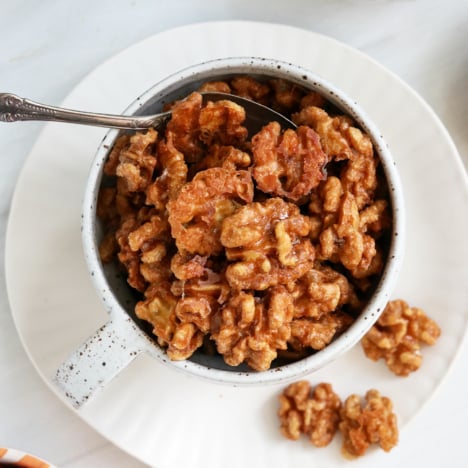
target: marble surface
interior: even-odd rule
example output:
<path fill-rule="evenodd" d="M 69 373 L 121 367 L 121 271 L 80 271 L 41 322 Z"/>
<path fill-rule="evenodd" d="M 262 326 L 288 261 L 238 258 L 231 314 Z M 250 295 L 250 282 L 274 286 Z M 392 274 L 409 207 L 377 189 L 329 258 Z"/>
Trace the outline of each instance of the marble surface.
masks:
<path fill-rule="evenodd" d="M 468 3 L 464 0 L 321 0 L 255 0 L 113 0 L 72 2 L 21 0 L 0 0 L 0 91 L 14 92 L 46 103 L 58 104 L 87 73 L 108 57 L 139 40 L 174 26 L 202 21 L 233 19 L 264 21 L 294 25 L 329 35 L 365 52 L 398 75 L 418 91 L 439 116 L 456 144 L 466 167 L 468 163 L 468 94 L 465 89 L 468 78 Z M 14 447 L 34 453 L 61 467 L 72 468 L 96 466 L 137 467 L 143 465 L 109 443 L 62 404 L 43 383 L 25 354 L 14 327 L 6 293 L 4 267 L 4 242 L 10 202 L 19 171 L 43 125 L 38 123 L 0 124 L 0 413 L 0 446 Z M 468 346 L 465 340 L 447 378 L 432 399 L 403 431 L 399 458 L 401 466 L 466 467 L 464 439 L 468 408 L 465 403 L 468 386 L 464 364 L 468 357 Z"/>

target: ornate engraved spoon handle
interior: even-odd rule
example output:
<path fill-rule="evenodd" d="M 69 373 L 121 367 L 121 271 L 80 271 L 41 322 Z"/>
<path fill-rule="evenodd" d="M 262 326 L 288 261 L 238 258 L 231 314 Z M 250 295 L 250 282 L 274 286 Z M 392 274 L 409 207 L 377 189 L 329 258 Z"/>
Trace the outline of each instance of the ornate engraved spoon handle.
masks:
<path fill-rule="evenodd" d="M 170 118 L 171 111 L 145 116 L 126 116 L 92 113 L 60 108 L 42 104 L 8 93 L 0 93 L 0 122 L 11 122 L 29 120 L 52 121 L 98 126 L 110 128 L 141 130 L 152 127 L 158 130 L 162 130 Z M 267 122 L 278 121 L 284 129 L 290 128 L 295 129 L 296 125 L 281 114 L 265 106 L 245 98 L 231 94 L 212 92 L 202 93 L 204 103 L 213 102 L 227 99 L 236 103 L 243 107 L 246 113 L 245 125 L 251 136 L 257 133 Z"/>
<path fill-rule="evenodd" d="M 31 120 L 44 121 L 53 121 L 124 129 L 143 129 L 151 127 L 157 127 L 166 121 L 170 114 L 168 112 L 151 116 L 123 116 L 104 114 L 85 112 L 60 108 L 42 104 L 8 93 L 0 93 L 0 122 L 10 122 Z"/>

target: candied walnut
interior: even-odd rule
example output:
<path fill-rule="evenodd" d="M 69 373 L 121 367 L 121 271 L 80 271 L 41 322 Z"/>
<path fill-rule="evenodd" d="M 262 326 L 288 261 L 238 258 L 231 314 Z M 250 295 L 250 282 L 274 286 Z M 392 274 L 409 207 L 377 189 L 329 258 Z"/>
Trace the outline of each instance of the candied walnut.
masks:
<path fill-rule="evenodd" d="M 348 217 L 345 219 L 353 221 L 353 226 L 363 234 L 368 232 L 376 237 L 391 226 L 390 215 L 388 211 L 388 204 L 386 200 L 382 199 L 377 199 L 370 205 L 360 211 L 354 193 L 345 189 L 340 178 L 333 176 L 329 176 L 325 181 L 321 182 L 316 190 L 311 194 L 309 202 L 309 211 L 319 232 L 324 229 L 337 222 L 338 214 L 339 210 L 344 208 L 344 202 L 348 203 L 347 210 L 352 209 L 349 213 L 353 218 Z M 354 203 L 349 200 L 354 199 Z M 348 200 L 344 198 L 345 194 Z"/>
<path fill-rule="evenodd" d="M 348 303 L 353 311 L 359 308 L 360 303 L 354 291 L 354 289 L 345 276 L 328 267 L 322 267 L 316 266 L 295 282 L 289 289 L 294 300 L 294 308 L 295 306 L 294 318 L 319 318 L 323 315 L 336 310 L 336 309 Z"/>
<path fill-rule="evenodd" d="M 314 129 L 319 135 L 323 149 L 330 158 L 337 160 L 350 159 L 352 156 L 352 152 L 346 139 L 339 130 L 340 121 L 330 117 L 326 111 L 318 107 L 310 106 L 302 109 L 299 113 L 293 114 L 292 118 L 295 125 L 307 125 Z"/>
<path fill-rule="evenodd" d="M 311 387 L 308 381 L 298 381 L 288 386 L 279 397 L 280 405 L 278 412 L 281 424 L 280 428 L 283 435 L 287 438 L 293 440 L 298 440 L 301 434 L 305 432 L 304 416 L 307 410 Z"/>
<path fill-rule="evenodd" d="M 341 421 L 339 424 L 339 428 L 343 435 L 342 454 L 348 458 L 354 458 L 364 455 L 368 447 L 372 444 L 379 444 L 382 449 L 388 452 L 398 443 L 398 433 L 397 420 L 396 416 L 393 412 L 393 406 L 391 400 L 385 396 L 381 396 L 377 390 L 369 390 L 366 394 L 366 402 L 363 407 L 361 399 L 358 395 L 352 395 L 348 397 L 340 411 Z"/>
<path fill-rule="evenodd" d="M 199 139 L 200 131 L 199 121 L 202 104 L 202 98 L 201 94 L 194 92 L 187 97 L 186 99 L 176 102 L 172 108 L 172 113 L 171 118 L 166 127 L 167 132 L 171 132 L 173 136 L 173 146 L 184 155 L 187 162 L 193 162 L 199 160 L 204 151 L 202 143 Z"/>
<path fill-rule="evenodd" d="M 149 220 L 130 232 L 128 235 L 128 244 L 131 250 L 135 252 L 139 250 L 145 251 L 154 248 L 154 245 L 160 241 L 168 240 L 168 224 L 166 219 L 158 215 L 152 215 Z"/>
<path fill-rule="evenodd" d="M 162 281 L 166 281 L 170 278 L 172 273 L 170 269 L 170 265 L 168 260 L 166 257 L 166 246 L 162 243 L 158 243 L 150 250 L 141 254 L 141 262 L 139 267 L 141 276 L 145 279 L 148 284 L 158 283 Z"/>
<path fill-rule="evenodd" d="M 168 283 L 152 284 L 145 292 L 145 299 L 137 303 L 135 310 L 137 317 L 150 323 L 153 327 L 153 332 L 162 342 L 166 343 L 170 342 L 173 336 L 176 326 L 174 311 L 178 299 L 170 292 L 170 286 Z"/>
<path fill-rule="evenodd" d="M 168 260 L 164 259 L 164 261 L 141 263 L 140 262 L 139 269 L 141 275 L 148 284 L 159 283 L 162 281 L 167 281 L 171 277 L 171 273 Z"/>
<path fill-rule="evenodd" d="M 195 172 L 215 167 L 222 167 L 228 170 L 234 171 L 240 169 L 246 168 L 251 165 L 252 159 L 249 154 L 233 146 L 226 146 L 215 144 L 210 147 L 208 154 L 198 163 L 194 166 Z"/>
<path fill-rule="evenodd" d="M 222 221 L 239 207 L 241 202 L 251 202 L 253 197 L 253 185 L 249 171 L 229 171 L 223 168 L 211 168 L 196 174 L 192 181 L 184 185 L 176 198 L 169 201 L 167 208 L 169 213 L 169 222 L 171 226 L 172 235 L 175 239 L 177 247 L 190 253 L 206 256 L 217 254 L 223 250 L 219 239 Z"/>
<path fill-rule="evenodd" d="M 331 442 L 338 428 L 340 418 L 339 413 L 341 406 L 341 402 L 339 397 L 333 390 L 331 385 L 327 383 L 322 383 L 316 386 L 312 395 L 311 404 L 312 413 L 311 418 L 307 432 L 310 440 L 316 447 L 324 447 Z"/>
<path fill-rule="evenodd" d="M 271 122 L 252 138 L 252 148 L 254 161 L 253 176 L 260 190 L 296 201 L 309 194 L 312 189 L 324 178 L 323 168 L 327 161 L 327 156 L 322 150 L 317 134 L 311 128 L 304 126 L 299 127 L 296 131 L 289 129 L 281 133 L 281 128 L 278 122 Z"/>
<path fill-rule="evenodd" d="M 347 192 L 341 198 L 337 214 L 337 218 L 336 222 L 321 232 L 319 237 L 321 258 L 335 262 L 340 262 L 349 270 L 356 268 L 361 261 L 364 251 L 364 245 L 363 236 L 359 231 L 359 213 L 353 195 Z"/>
<path fill-rule="evenodd" d="M 111 262 L 118 250 L 118 244 L 113 231 L 107 231 L 102 240 L 99 246 L 99 257 L 103 263 L 107 263 Z"/>
<path fill-rule="evenodd" d="M 328 213 L 333 214 L 337 212 L 340 206 L 340 202 L 344 192 L 342 186 L 340 179 L 334 176 L 329 176 L 325 181 L 321 182 L 319 186 L 315 192 L 311 194 L 309 206 L 309 210 L 311 214 L 318 215 L 324 219 Z"/>
<path fill-rule="evenodd" d="M 238 76 L 231 79 L 230 83 L 232 90 L 233 94 L 258 102 L 265 105 L 269 105 L 269 95 L 271 90 L 268 84 L 262 83 L 248 76 Z"/>
<path fill-rule="evenodd" d="M 128 274 L 127 281 L 131 287 L 141 292 L 145 290 L 146 286 L 146 282 L 140 271 L 140 265 L 139 252 L 131 249 L 128 240 L 128 235 L 140 226 L 136 216 L 132 216 L 125 219 L 121 224 L 115 234 L 115 238 L 117 242 L 119 250 L 118 251 L 118 259 L 124 266 Z"/>
<path fill-rule="evenodd" d="M 229 288 L 223 276 L 205 267 L 203 273 L 197 277 L 191 278 L 187 280 L 174 281 L 171 286 L 171 291 L 175 296 L 179 297 L 175 310 L 175 314 L 181 323 L 192 323 L 205 334 L 211 331 L 211 320 L 214 315 L 227 300 L 229 295 Z"/>
<path fill-rule="evenodd" d="M 338 428 L 340 407 L 341 407 L 341 402 L 339 398 L 334 392 L 331 385 L 327 383 L 322 383 L 316 386 L 312 394 L 310 384 L 306 381 L 298 381 L 288 386 L 279 397 L 280 407 L 278 411 L 278 415 L 281 423 L 281 431 L 284 436 L 292 440 L 297 440 L 302 432 L 307 434 L 311 443 L 318 447 L 323 447 L 329 444 L 333 438 Z"/>
<path fill-rule="evenodd" d="M 346 116 L 342 115 L 334 117 L 329 116 L 327 112 L 319 107 L 313 106 L 303 108 L 299 113 L 293 114 L 292 119 L 298 125 L 307 125 L 314 129 L 319 135 L 322 146 L 324 150 L 331 159 L 338 161 L 343 160 L 352 159 L 357 155 L 361 155 L 372 159 L 373 150 L 372 143 L 369 136 L 353 125 L 352 119 Z"/>
<path fill-rule="evenodd" d="M 200 93 L 207 92 L 220 92 L 229 94 L 231 93 L 231 89 L 228 83 L 224 81 L 209 81 L 211 82 L 206 82 L 202 84 L 198 90 Z"/>
<path fill-rule="evenodd" d="M 190 255 L 192 254 L 178 252 L 174 256 L 171 261 L 171 269 L 175 276 L 180 280 L 188 280 L 193 278 L 197 278 L 203 276 L 205 272 L 205 266 L 207 261 L 207 257 L 202 257 L 198 255 Z"/>
<path fill-rule="evenodd" d="M 363 279 L 380 273 L 383 267 L 383 257 L 372 234 L 377 237 L 390 227 L 386 200 L 378 200 L 360 212 L 354 196 L 351 192 L 345 191 L 340 180 L 336 177 L 330 176 L 325 182 L 321 183 L 317 190 L 311 195 L 308 209 L 311 214 L 311 239 L 319 242 L 318 256 L 322 260 L 329 260 L 335 263 L 341 262 L 350 272 L 354 279 Z"/>
<path fill-rule="evenodd" d="M 165 242 L 156 242 L 149 247 L 142 251 L 141 256 L 141 261 L 143 265 L 153 265 L 158 264 L 164 260 L 167 254 L 167 247 Z"/>
<path fill-rule="evenodd" d="M 179 305 L 177 298 L 170 292 L 170 284 L 166 283 L 153 284 L 145 293 L 146 299 L 137 303 L 135 310 L 136 315 L 141 319 L 149 322 L 153 327 L 153 333 L 158 337 L 160 345 L 167 346 L 167 353 L 170 359 L 175 360 L 183 360 L 188 358 L 202 345 L 203 339 L 203 333 L 193 321 L 181 322 L 177 314 L 187 313 L 187 308 L 185 304 Z M 202 315 L 206 311 L 200 311 Z M 193 320 L 193 315 L 189 317 Z"/>
<path fill-rule="evenodd" d="M 434 345 L 441 333 L 440 328 L 435 321 L 429 318 L 422 309 L 415 307 L 404 307 L 404 317 L 408 319 L 408 334 L 412 337 L 427 345 Z"/>
<path fill-rule="evenodd" d="M 133 215 L 144 206 L 145 198 L 143 192 L 130 192 L 128 189 L 128 185 L 125 179 L 118 176 L 115 185 L 116 190 L 115 199 L 115 208 L 118 215 L 123 219 Z"/>
<path fill-rule="evenodd" d="M 152 179 L 154 169 L 156 165 L 156 159 L 153 154 L 154 149 L 154 145 L 157 139 L 158 134 L 154 129 L 150 128 L 144 133 L 138 132 L 131 136 L 129 144 L 119 152 L 119 162 L 115 170 L 116 175 L 122 178 L 125 182 L 129 192 L 134 192 L 143 190 L 148 186 Z"/>
<path fill-rule="evenodd" d="M 396 347 L 402 340 L 407 333 L 408 323 L 407 319 L 403 315 L 403 309 L 406 308 L 404 301 L 390 301 L 376 323 L 362 340 L 363 345 L 374 344 L 377 350 L 390 350 Z"/>
<path fill-rule="evenodd" d="M 125 134 L 118 137 L 115 142 L 110 152 L 106 162 L 103 169 L 104 174 L 110 176 L 115 176 L 117 167 L 119 163 L 120 154 L 123 149 L 127 147 L 130 141 L 130 135 Z"/>
<path fill-rule="evenodd" d="M 395 375 L 402 376 L 406 376 L 419 369 L 422 363 L 422 357 L 419 342 L 409 335 L 405 335 L 396 348 L 391 352 L 387 352 L 384 356 L 387 366 Z"/>
<path fill-rule="evenodd" d="M 222 100 L 214 102 L 209 102 L 201 109 L 199 119 L 200 132 L 199 139 L 209 146 L 215 143 L 223 145 L 240 145 L 246 140 L 248 132 L 246 127 L 241 124 L 245 121 L 246 115 L 244 108 L 236 103 L 228 100 Z"/>
<path fill-rule="evenodd" d="M 341 179 L 344 190 L 351 192 L 354 196 L 359 210 L 361 210 L 372 201 L 377 187 L 376 164 L 376 160 L 372 157 L 364 155 L 360 155 L 348 161 L 348 162 L 341 175 Z"/>
<path fill-rule="evenodd" d="M 395 300 L 389 302 L 377 322 L 362 339 L 361 343 L 366 356 L 373 360 L 385 359 L 387 365 L 392 372 L 400 376 L 406 376 L 418 369 L 422 363 L 422 356 L 420 350 L 420 342 L 433 346 L 440 334 L 440 327 L 419 308 L 411 308 L 405 301 Z"/>
<path fill-rule="evenodd" d="M 154 209 L 146 207 L 141 207 L 137 213 L 123 219 L 115 234 L 115 238 L 118 245 L 118 259 L 124 266 L 128 274 L 128 283 L 134 288 L 141 292 L 145 290 L 147 282 L 152 282 L 153 278 L 167 278 L 167 268 L 157 267 L 160 271 L 157 270 L 155 263 L 159 264 L 166 253 L 166 242 L 168 242 L 168 225 L 167 220 L 155 214 Z"/>
<path fill-rule="evenodd" d="M 217 304 L 222 305 L 228 300 L 230 289 L 223 274 L 215 273 L 212 269 L 205 267 L 202 275 L 185 280 L 173 281 L 171 287 L 171 291 L 175 296 L 183 298 L 186 297 L 203 297 L 207 299 L 213 309 L 214 305 Z"/>
<path fill-rule="evenodd" d="M 315 241 L 319 240 L 320 233 L 337 221 L 337 211 L 339 210 L 343 193 L 341 182 L 337 177 L 329 176 L 326 180 L 320 183 L 316 190 L 311 193 L 309 205 L 309 211 L 311 214 L 311 239 Z"/>
<path fill-rule="evenodd" d="M 363 244 L 362 235 L 350 226 L 346 231 L 342 230 L 343 236 L 339 235 L 335 227 L 337 225 L 333 225 L 322 232 L 319 237 L 320 245 L 320 259 L 325 260 L 329 260 L 335 263 L 341 262 L 347 269 L 353 269 L 358 266 L 363 254 Z"/>
<path fill-rule="evenodd" d="M 339 413 L 341 406 L 341 400 L 333 390 L 331 385 L 327 383 L 321 383 L 315 387 L 311 400 L 311 413 L 310 422 L 306 420 L 307 427 L 306 431 L 312 444 L 318 447 L 324 447 L 330 443 L 338 429 L 340 418 Z"/>
<path fill-rule="evenodd" d="M 304 95 L 304 90 L 295 84 L 283 79 L 274 79 L 270 80 L 270 84 L 273 89 L 273 101 L 271 105 L 274 108 L 284 112 L 290 112 L 299 107 L 301 99 Z"/>
<path fill-rule="evenodd" d="M 233 295 L 213 319 L 212 328 L 212 337 L 216 343 L 218 352 L 223 355 L 225 362 L 232 366 L 236 366 L 245 361 L 251 368 L 260 371 L 269 369 L 272 361 L 276 358 L 278 349 L 286 349 L 288 339 L 290 335 L 290 323 L 293 312 L 293 307 L 290 295 L 282 285 L 270 289 L 264 299 L 255 298 L 253 294 L 241 291 Z"/>
<path fill-rule="evenodd" d="M 196 325 L 196 327 L 204 333 L 207 333 L 210 329 L 210 321 L 212 312 L 212 308 L 209 299 L 203 296 L 199 297 L 184 297 L 178 300 L 175 310 L 176 315 L 182 323 L 190 323 Z"/>
<path fill-rule="evenodd" d="M 153 183 L 146 188 L 146 204 L 153 205 L 160 211 L 164 210 L 168 200 L 175 198 L 186 181 L 188 169 L 184 159 L 184 155 L 174 147 L 174 134 L 170 131 L 166 131 L 165 139 L 158 144 L 157 152 L 158 162 L 163 169 L 161 174 L 157 177 Z"/>
<path fill-rule="evenodd" d="M 314 91 L 310 91 L 312 92 L 308 92 L 305 96 L 303 96 L 300 102 L 300 109 L 302 109 L 308 107 L 313 106 L 321 108 L 325 106 L 327 102 L 325 98 L 319 93 Z"/>
<path fill-rule="evenodd" d="M 350 192 L 345 192 L 340 198 L 338 211 L 333 215 L 326 218 L 326 223 L 318 237 L 320 247 L 319 251 L 320 259 L 325 260 L 329 260 L 335 263 L 340 262 L 346 269 L 350 270 L 352 276 L 359 279 L 380 273 L 383 266 L 383 262 L 380 254 L 377 250 L 374 238 L 362 232 L 360 228 L 360 221 L 358 207 L 354 197 Z"/>
<path fill-rule="evenodd" d="M 370 236 L 363 234 L 363 254 L 361 260 L 357 266 L 357 267 L 351 270 L 351 274 L 354 279 L 359 280 L 365 279 L 371 276 L 380 274 L 383 268 L 384 264 L 381 252 L 377 247 L 374 239 Z"/>
<path fill-rule="evenodd" d="M 318 319 L 304 318 L 293 319 L 291 323 L 291 335 L 289 342 L 293 349 L 299 351 L 309 348 L 316 350 L 320 350 L 326 347 L 336 336 L 340 334 L 348 328 L 354 320 L 350 315 L 342 312 L 333 312 L 322 316 Z"/>
<path fill-rule="evenodd" d="M 340 206 L 340 202 L 343 195 L 343 189 L 339 180 L 335 177 L 329 177 L 325 183 L 323 187 L 323 210 L 328 213 L 333 213 L 338 212 Z"/>
<path fill-rule="evenodd" d="M 167 354 L 171 360 L 185 360 L 191 357 L 196 350 L 203 344 L 203 334 L 194 323 L 182 323 L 177 326 L 167 349 Z"/>
<path fill-rule="evenodd" d="M 369 232 L 375 235 L 379 235 L 383 232 L 391 227 L 391 219 L 388 207 L 388 202 L 383 199 L 378 199 L 361 211 L 359 215 L 360 217 L 360 230 L 364 233 Z"/>
<path fill-rule="evenodd" d="M 279 198 L 274 198 L 261 202 L 253 202 L 238 209 L 233 215 L 226 217 L 222 225 L 220 240 L 225 249 L 227 258 L 234 263 L 229 264 L 226 270 L 226 276 L 230 285 L 235 289 L 250 289 L 263 290 L 279 284 L 287 284 L 302 276 L 313 266 L 314 256 L 314 250 L 307 236 L 309 232 L 309 225 L 307 217 L 301 215 L 298 207 Z"/>
<path fill-rule="evenodd" d="M 99 192 L 96 209 L 96 214 L 98 218 L 107 223 L 111 223 L 115 217 L 118 217 L 118 213 L 116 207 L 115 201 L 116 195 L 116 187 L 102 187 Z"/>

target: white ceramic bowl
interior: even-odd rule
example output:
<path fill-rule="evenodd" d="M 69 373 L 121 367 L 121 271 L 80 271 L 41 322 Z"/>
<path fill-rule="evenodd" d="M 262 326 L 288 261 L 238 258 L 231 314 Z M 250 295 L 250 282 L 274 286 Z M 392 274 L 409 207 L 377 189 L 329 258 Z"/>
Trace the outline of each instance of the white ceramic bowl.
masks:
<path fill-rule="evenodd" d="M 160 111 L 164 104 L 186 96 L 203 82 L 243 74 L 286 79 L 308 89 L 317 91 L 346 114 L 350 115 L 371 138 L 388 183 L 393 219 L 393 225 L 388 256 L 381 278 L 375 291 L 360 315 L 348 330 L 322 350 L 299 361 L 262 372 L 251 371 L 244 368 L 229 368 L 219 356 L 215 358 L 197 354 L 187 361 L 170 361 L 165 353 L 143 329 L 133 311 L 134 299 L 126 283 L 117 273 L 115 266 L 103 266 L 99 258 L 98 247 L 102 235 L 100 223 L 96 219 L 96 202 L 101 182 L 103 166 L 118 134 L 116 130 L 109 131 L 100 145 L 90 171 L 84 199 L 82 221 L 82 234 L 85 256 L 96 290 L 109 314 L 109 321 L 64 363 L 57 372 L 56 382 L 76 407 L 87 400 L 96 389 L 103 386 L 134 358 L 139 353 L 144 351 L 174 368 L 215 382 L 235 385 L 273 383 L 295 379 L 320 368 L 333 360 L 356 344 L 375 322 L 382 311 L 393 289 L 402 260 L 403 251 L 404 223 L 402 190 L 394 162 L 381 134 L 358 104 L 330 83 L 313 73 L 298 66 L 273 60 L 249 57 L 221 59 L 192 66 L 163 80 L 137 98 L 126 110 L 126 114 L 150 114 Z"/>

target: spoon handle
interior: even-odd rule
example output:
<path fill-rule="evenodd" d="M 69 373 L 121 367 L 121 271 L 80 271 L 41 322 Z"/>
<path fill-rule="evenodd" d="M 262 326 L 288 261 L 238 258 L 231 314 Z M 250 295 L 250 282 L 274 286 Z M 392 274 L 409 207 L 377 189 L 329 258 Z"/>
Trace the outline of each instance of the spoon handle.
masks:
<path fill-rule="evenodd" d="M 158 119 L 153 116 L 123 116 L 104 114 L 85 112 L 60 108 L 42 104 L 8 93 L 0 93 L 0 122 L 9 122 L 33 120 L 36 121 L 52 121 L 123 129 L 143 129 L 158 125 Z M 167 119 L 168 113 L 162 113 L 161 120 Z"/>

